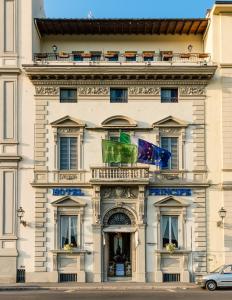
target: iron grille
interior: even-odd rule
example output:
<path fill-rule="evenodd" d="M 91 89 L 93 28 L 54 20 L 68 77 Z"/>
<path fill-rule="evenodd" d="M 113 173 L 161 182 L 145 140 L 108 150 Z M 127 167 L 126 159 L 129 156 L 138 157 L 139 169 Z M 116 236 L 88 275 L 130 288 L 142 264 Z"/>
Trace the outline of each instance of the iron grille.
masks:
<path fill-rule="evenodd" d="M 66 273 L 62 273 L 58 276 L 60 277 L 59 280 L 61 282 L 76 282 L 77 280 L 77 274 L 73 273 L 68 274 Z"/>
<path fill-rule="evenodd" d="M 178 273 L 174 274 L 170 274 L 166 273 L 167 274 L 163 274 L 163 282 L 180 282 L 180 274 Z"/>
<path fill-rule="evenodd" d="M 19 283 L 25 283 L 25 269 L 17 269 L 17 275 L 16 282 Z"/>

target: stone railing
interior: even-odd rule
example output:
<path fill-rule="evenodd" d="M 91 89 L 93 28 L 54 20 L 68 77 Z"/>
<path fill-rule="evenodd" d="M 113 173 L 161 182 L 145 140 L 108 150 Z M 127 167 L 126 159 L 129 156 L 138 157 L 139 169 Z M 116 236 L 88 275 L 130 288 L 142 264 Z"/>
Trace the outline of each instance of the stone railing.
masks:
<path fill-rule="evenodd" d="M 130 181 L 149 181 L 149 167 L 91 167 L 91 171 L 92 177 L 91 181 L 123 181 L 121 180 Z"/>
<path fill-rule="evenodd" d="M 80 170 L 82 171 L 46 171 L 48 172 L 40 171 L 35 171 L 34 174 L 34 183 L 49 183 L 68 184 L 72 184 L 81 183 L 85 182 L 85 173 L 87 172 Z"/>
<path fill-rule="evenodd" d="M 148 59 L 141 53 L 137 53 L 134 57 L 134 59 L 128 59 L 123 53 L 119 53 L 116 59 L 113 60 L 108 57 L 106 53 L 102 53 L 99 57 L 91 57 L 91 55 L 85 55 L 81 57 L 73 53 L 34 53 L 34 63 L 50 63 L 48 62 L 56 63 L 69 63 L 83 65 L 88 64 L 86 65 L 97 64 L 115 64 L 113 65 L 122 64 L 130 64 L 143 63 L 151 65 L 159 63 L 198 63 L 198 64 L 211 62 L 211 58 L 209 53 L 172 53 L 167 55 L 160 53 L 154 53 L 154 55 Z"/>
<path fill-rule="evenodd" d="M 180 181 L 191 181 L 205 183 L 207 182 L 207 172 L 205 171 L 196 171 L 178 170 L 155 170 L 149 172 L 150 176 L 150 182 L 168 182 L 173 181 L 171 182 Z"/>

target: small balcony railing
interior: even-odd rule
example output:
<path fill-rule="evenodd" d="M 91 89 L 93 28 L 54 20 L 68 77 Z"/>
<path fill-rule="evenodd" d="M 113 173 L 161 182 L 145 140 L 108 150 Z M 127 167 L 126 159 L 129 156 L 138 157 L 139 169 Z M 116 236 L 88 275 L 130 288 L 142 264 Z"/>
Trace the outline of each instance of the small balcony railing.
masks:
<path fill-rule="evenodd" d="M 92 177 L 91 181 L 143 181 L 149 181 L 149 167 L 92 167 L 91 170 Z"/>
<path fill-rule="evenodd" d="M 104 53 L 97 57 L 95 56 L 88 55 L 81 57 L 73 53 L 61 53 L 63 54 L 55 53 L 34 53 L 34 62 L 39 63 L 47 63 L 51 62 L 56 63 L 71 63 L 83 65 L 88 64 L 86 65 L 105 64 L 131 64 L 142 63 L 151 65 L 159 63 L 209 63 L 211 60 L 210 54 L 206 53 L 173 53 L 168 55 L 160 53 L 158 54 L 155 53 L 152 57 L 147 58 L 142 54 L 136 54 L 133 59 L 129 58 L 123 54 L 119 54 L 112 60 L 108 55 Z"/>
<path fill-rule="evenodd" d="M 81 170 L 80 171 L 76 170 L 74 171 L 35 171 L 34 174 L 34 182 L 37 183 L 44 183 L 63 184 L 72 184 L 81 183 L 85 182 L 86 178 L 85 179 L 86 172 Z"/>

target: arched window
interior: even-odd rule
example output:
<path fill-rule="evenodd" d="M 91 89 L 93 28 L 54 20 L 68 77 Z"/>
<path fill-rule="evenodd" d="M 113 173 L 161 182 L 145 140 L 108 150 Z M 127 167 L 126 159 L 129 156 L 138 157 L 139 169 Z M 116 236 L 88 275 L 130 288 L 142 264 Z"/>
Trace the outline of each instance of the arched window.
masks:
<path fill-rule="evenodd" d="M 129 217 L 124 213 L 119 212 L 114 214 L 108 219 L 108 225 L 131 225 L 131 221 Z"/>

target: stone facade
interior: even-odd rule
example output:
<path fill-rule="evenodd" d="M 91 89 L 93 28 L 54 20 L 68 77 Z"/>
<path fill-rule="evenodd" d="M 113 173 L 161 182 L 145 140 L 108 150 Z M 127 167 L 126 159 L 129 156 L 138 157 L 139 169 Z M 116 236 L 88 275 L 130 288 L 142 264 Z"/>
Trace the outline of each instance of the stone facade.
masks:
<path fill-rule="evenodd" d="M 107 36 L 99 43 L 99 33 L 88 38 L 76 35 L 74 40 L 68 35 L 54 37 L 59 52 L 49 54 L 54 40 L 40 32 L 39 26 L 28 28 L 33 18 L 44 16 L 43 1 L 29 0 L 26 7 L 21 0 L 3 0 L 0 5 L 0 12 L 2 23 L 0 34 L 0 115 L 0 215 L 2 222 L 0 226 L 0 282 L 15 282 L 19 274 L 24 274 L 27 282 L 56 282 L 61 281 L 98 282 L 114 280 L 126 280 L 138 282 L 155 282 L 172 281 L 191 282 L 223 263 L 231 262 L 231 209 L 230 200 L 232 188 L 231 170 L 231 105 L 229 100 L 231 91 L 231 54 L 226 52 L 230 40 L 229 29 L 232 23 L 231 4 L 217 3 L 207 15 L 211 20 L 207 30 L 200 34 L 185 34 L 141 36 L 142 43 L 135 34 L 129 34 L 126 42 L 121 35 L 116 35 L 113 42 Z M 176 168 L 162 169 L 153 165 L 107 165 L 102 163 L 101 151 L 101 139 L 118 138 L 121 131 L 127 132 L 131 137 L 143 139 L 162 146 L 162 139 L 176 140 Z M 75 141 L 75 168 L 61 168 L 61 138 Z M 107 60 L 112 54 L 104 54 L 96 61 L 90 59 L 92 49 L 100 50 L 104 48 L 122 53 L 130 49 L 137 52 L 136 61 L 127 60 L 121 53 L 117 62 Z M 114 88 L 126 90 L 127 103 L 111 103 L 111 95 Z M 176 96 L 168 104 L 161 101 L 164 89 L 177 91 Z M 228 211 L 223 226 L 217 226 L 219 220 L 218 211 L 222 205 Z M 62 102 L 62 91 L 74 91 L 75 97 L 69 102 Z M 148 49 L 155 49 L 154 61 L 145 61 L 143 52 Z M 166 248 L 167 240 L 175 242 L 176 248 L 172 253 Z M 20 37 L 25 43 L 19 48 L 16 30 L 21 27 Z M 167 60 L 159 49 L 172 49 Z M 81 61 L 77 60 L 75 54 L 86 52 Z M 19 218 L 19 207 L 25 209 L 25 214 Z M 188 49 L 188 44 L 195 48 L 191 53 Z M 224 49 L 217 48 L 219 39 Z M 222 32 L 218 32 L 220 18 Z"/>

